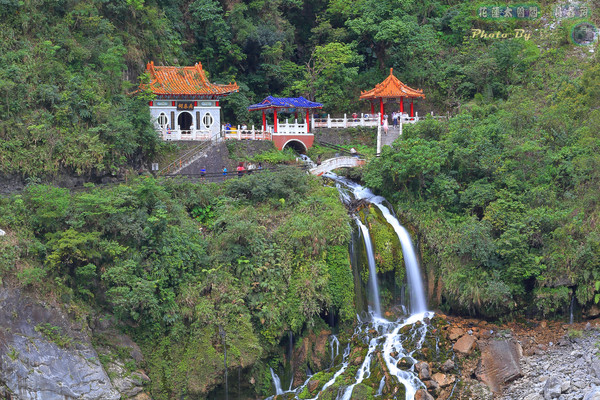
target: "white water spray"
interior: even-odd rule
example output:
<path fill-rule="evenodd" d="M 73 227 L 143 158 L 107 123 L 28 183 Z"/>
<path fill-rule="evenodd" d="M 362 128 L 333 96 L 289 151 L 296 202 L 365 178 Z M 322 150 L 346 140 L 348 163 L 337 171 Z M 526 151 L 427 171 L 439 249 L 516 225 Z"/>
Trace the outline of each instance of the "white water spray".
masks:
<path fill-rule="evenodd" d="M 380 299 L 377 278 L 376 264 L 374 256 L 374 252 L 368 228 L 357 218 L 355 218 L 356 221 L 361 230 L 364 241 L 367 254 L 369 273 L 369 284 L 371 291 L 373 299 L 373 312 L 376 317 L 381 317 L 381 312 Z"/>
<path fill-rule="evenodd" d="M 410 288 L 409 292 L 411 301 L 411 314 L 418 314 L 427 311 L 425 294 L 418 264 L 412 241 L 408 232 L 391 213 L 390 210 L 381 203 L 381 196 L 371 200 L 372 204 L 374 204 L 381 210 L 382 214 L 386 220 L 394 229 L 400 241 L 402 247 L 408 281 Z"/>
<path fill-rule="evenodd" d="M 270 368 L 270 372 L 273 380 L 273 382 L 275 389 L 275 395 L 280 395 L 284 393 L 281 387 L 281 384 L 279 376 L 275 373 L 274 372 L 272 368 Z"/>

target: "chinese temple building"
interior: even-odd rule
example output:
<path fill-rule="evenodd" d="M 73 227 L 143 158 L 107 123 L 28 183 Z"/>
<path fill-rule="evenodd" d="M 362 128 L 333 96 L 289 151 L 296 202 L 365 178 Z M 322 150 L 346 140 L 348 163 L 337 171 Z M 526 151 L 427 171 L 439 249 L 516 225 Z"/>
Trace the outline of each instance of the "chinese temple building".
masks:
<path fill-rule="evenodd" d="M 425 98 L 425 96 L 421 90 L 411 88 L 403 83 L 393 75 L 393 68 L 390 68 L 390 74 L 384 81 L 377 85 L 372 89 L 361 93 L 360 100 L 369 100 L 371 104 L 371 114 L 375 114 L 375 103 L 379 103 L 380 123 L 383 121 L 384 109 L 384 103 L 388 103 L 399 104 L 399 110 L 401 114 L 405 114 L 404 109 L 404 98 L 410 99 L 410 118 L 414 117 L 414 107 L 413 102 L 414 98 Z"/>
<path fill-rule="evenodd" d="M 149 102 L 150 112 L 155 124 L 156 129 L 160 132 L 165 140 L 208 140 L 221 132 L 221 124 L 219 100 L 224 97 L 239 90 L 238 86 L 235 82 L 226 85 L 210 83 L 207 79 L 200 62 L 191 67 L 155 66 L 153 62 L 149 62 L 145 71 L 150 75 L 150 83 L 142 85 L 142 89 L 150 91 L 156 96 L 155 100 Z"/>

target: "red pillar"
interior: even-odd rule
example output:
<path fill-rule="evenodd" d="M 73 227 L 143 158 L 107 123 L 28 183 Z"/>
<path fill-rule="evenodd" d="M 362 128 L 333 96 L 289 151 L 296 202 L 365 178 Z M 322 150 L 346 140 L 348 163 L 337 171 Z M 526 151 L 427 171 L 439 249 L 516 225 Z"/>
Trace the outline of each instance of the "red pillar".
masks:
<path fill-rule="evenodd" d="M 383 124 L 383 119 L 384 109 L 383 100 L 381 96 L 380 99 L 380 124 Z"/>
<path fill-rule="evenodd" d="M 374 105 L 373 101 L 370 102 L 371 108 L 371 115 L 374 115 Z"/>
<path fill-rule="evenodd" d="M 266 131 L 266 117 L 265 112 L 266 111 L 262 110 L 262 123 L 263 129 L 261 130 Z"/>
<path fill-rule="evenodd" d="M 216 107 L 219 107 L 219 102 L 217 99 L 216 103 Z"/>
<path fill-rule="evenodd" d="M 299 119 L 298 118 L 298 113 L 296 112 L 294 113 L 295 117 L 295 120 Z"/>
<path fill-rule="evenodd" d="M 276 108 L 272 109 L 274 110 L 274 133 L 277 133 L 277 110 Z"/>
<path fill-rule="evenodd" d="M 309 110 L 310 109 L 306 109 L 306 119 L 307 133 L 310 133 Z"/>
<path fill-rule="evenodd" d="M 400 113 L 404 113 L 404 98 L 402 95 L 400 98 Z"/>
<path fill-rule="evenodd" d="M 413 103 L 413 99 L 411 99 L 410 110 L 410 116 L 413 117 L 414 117 L 414 110 Z"/>

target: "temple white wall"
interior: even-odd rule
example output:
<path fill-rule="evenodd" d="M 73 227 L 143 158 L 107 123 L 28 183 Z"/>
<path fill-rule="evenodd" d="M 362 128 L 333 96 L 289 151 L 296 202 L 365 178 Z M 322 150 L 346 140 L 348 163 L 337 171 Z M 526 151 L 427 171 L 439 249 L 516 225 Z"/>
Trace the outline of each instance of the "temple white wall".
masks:
<path fill-rule="evenodd" d="M 220 106 L 217 106 L 217 100 L 193 100 L 171 99 L 161 99 L 152 101 L 152 106 L 149 106 L 150 112 L 155 128 L 162 136 L 164 140 L 206 140 L 211 138 L 219 133 L 221 125 L 220 114 Z M 184 114 L 188 113 L 191 118 L 191 122 L 190 129 L 182 129 L 180 122 L 186 117 L 179 118 Z M 167 124 L 169 128 L 167 131 Z"/>

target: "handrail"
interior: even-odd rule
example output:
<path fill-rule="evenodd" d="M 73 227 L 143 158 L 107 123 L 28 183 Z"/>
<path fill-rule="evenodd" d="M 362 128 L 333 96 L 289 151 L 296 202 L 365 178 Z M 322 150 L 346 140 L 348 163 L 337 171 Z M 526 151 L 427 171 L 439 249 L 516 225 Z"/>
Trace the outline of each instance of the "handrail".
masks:
<path fill-rule="evenodd" d="M 213 135 L 209 140 L 203 141 L 198 145 L 193 148 L 182 156 L 176 160 L 172 162 L 165 167 L 158 171 L 158 175 L 163 175 L 167 173 L 171 172 L 171 169 L 175 170 L 183 168 L 188 161 L 196 155 L 199 151 L 203 150 L 211 144 L 213 140 L 221 135 L 221 132 L 216 133 L 218 134 Z"/>
<path fill-rule="evenodd" d="M 352 156 L 357 156 L 364 157 L 364 155 L 360 153 L 353 153 L 347 149 L 344 148 L 338 145 L 333 144 L 325 141 L 318 140 L 317 143 L 322 146 L 337 150 L 346 154 L 348 154 Z"/>

